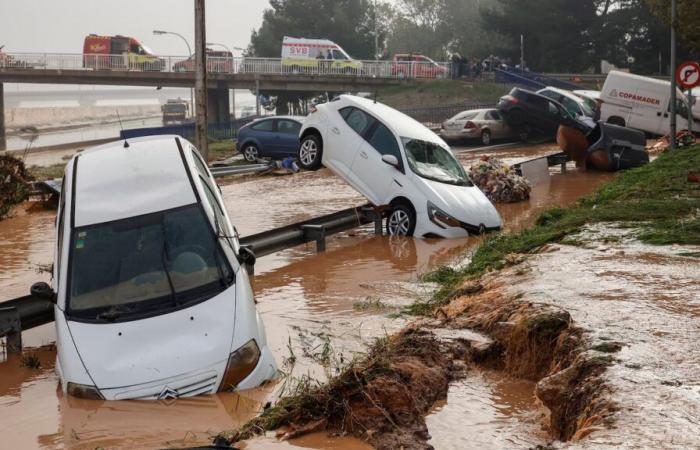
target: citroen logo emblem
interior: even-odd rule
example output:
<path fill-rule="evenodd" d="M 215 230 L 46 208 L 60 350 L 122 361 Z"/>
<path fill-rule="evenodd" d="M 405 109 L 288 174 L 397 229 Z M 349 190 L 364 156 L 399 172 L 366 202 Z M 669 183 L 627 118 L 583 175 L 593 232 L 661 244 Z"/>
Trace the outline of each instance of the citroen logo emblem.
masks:
<path fill-rule="evenodd" d="M 178 391 L 167 386 L 165 386 L 158 396 L 158 399 L 167 403 L 170 403 L 179 397 L 179 395 Z"/>

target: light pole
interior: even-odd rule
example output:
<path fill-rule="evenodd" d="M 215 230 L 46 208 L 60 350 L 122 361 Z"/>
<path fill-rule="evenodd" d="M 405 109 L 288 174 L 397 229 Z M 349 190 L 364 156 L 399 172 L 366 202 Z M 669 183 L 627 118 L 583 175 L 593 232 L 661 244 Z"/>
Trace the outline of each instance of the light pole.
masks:
<path fill-rule="evenodd" d="M 191 48 L 188 42 L 184 36 L 178 33 L 169 31 L 159 30 L 153 30 L 153 35 L 165 35 L 167 34 L 174 35 L 182 39 L 187 47 L 188 53 L 188 57 L 192 59 L 192 53 Z M 191 115 L 194 116 L 195 110 L 194 97 L 193 92 L 193 88 L 190 88 L 190 95 Z"/>

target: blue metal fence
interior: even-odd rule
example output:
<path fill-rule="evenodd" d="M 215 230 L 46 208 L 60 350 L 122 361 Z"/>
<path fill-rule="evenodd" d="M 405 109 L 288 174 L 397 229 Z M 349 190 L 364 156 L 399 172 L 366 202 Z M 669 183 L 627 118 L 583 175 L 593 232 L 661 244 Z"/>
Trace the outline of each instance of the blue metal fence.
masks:
<path fill-rule="evenodd" d="M 129 139 L 146 136 L 163 135 L 175 134 L 190 140 L 194 138 L 195 130 L 194 122 L 156 127 L 129 129 L 120 131 L 120 139 Z M 229 123 L 212 123 L 208 124 L 208 138 L 215 140 L 235 139 L 237 131 L 244 125 L 256 119 L 258 116 L 251 116 L 237 119 Z"/>

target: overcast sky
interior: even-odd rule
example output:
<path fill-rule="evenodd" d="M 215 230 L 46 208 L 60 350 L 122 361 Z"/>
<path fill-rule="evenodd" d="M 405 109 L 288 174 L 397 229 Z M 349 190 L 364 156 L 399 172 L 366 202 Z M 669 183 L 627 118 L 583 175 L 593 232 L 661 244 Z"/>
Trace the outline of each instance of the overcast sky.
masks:
<path fill-rule="evenodd" d="M 154 36 L 151 30 L 158 29 L 179 32 L 193 45 L 194 27 L 194 0 L 0 0 L 0 45 L 6 45 L 4 50 L 11 53 L 34 52 L 82 53 L 83 38 L 90 33 L 109 35 L 119 34 L 137 38 L 156 53 L 162 55 L 186 55 L 186 48 L 182 40 L 174 36 Z M 262 13 L 269 5 L 268 0 L 206 0 L 207 40 L 232 46 L 247 47 L 252 29 L 259 27 L 262 21 Z"/>

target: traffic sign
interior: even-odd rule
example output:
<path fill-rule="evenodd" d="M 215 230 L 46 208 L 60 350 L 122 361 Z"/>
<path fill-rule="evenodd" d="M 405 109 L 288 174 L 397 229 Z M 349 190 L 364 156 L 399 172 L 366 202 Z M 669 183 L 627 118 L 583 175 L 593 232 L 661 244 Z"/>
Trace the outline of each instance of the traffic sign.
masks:
<path fill-rule="evenodd" d="M 690 90 L 700 85 L 700 64 L 690 61 L 692 62 L 685 62 L 678 66 L 676 73 L 676 77 L 679 87 L 683 90 Z"/>

